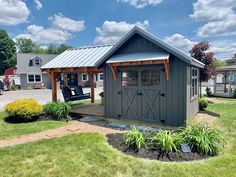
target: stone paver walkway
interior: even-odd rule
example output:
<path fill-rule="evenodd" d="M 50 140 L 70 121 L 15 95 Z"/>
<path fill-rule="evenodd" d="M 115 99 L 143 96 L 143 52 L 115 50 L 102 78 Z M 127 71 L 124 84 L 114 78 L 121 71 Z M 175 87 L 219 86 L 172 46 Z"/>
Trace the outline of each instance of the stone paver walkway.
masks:
<path fill-rule="evenodd" d="M 0 147 L 15 146 L 13 145 L 24 144 L 29 142 L 33 142 L 44 139 L 48 139 L 56 137 L 61 137 L 69 134 L 78 133 L 83 133 L 87 132 L 100 133 L 104 135 L 111 133 L 117 133 L 121 132 L 121 131 L 103 127 L 97 126 L 82 122 L 76 121 L 72 121 L 72 123 L 66 126 L 54 129 L 48 130 L 41 132 L 22 136 L 10 139 L 6 139 L 0 140 Z"/>

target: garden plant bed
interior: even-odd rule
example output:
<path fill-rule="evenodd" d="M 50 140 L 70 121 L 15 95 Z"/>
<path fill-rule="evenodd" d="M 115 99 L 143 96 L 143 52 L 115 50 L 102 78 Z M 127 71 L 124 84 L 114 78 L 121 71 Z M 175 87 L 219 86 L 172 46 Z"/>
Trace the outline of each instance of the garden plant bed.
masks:
<path fill-rule="evenodd" d="M 160 156 L 160 152 L 158 150 L 146 149 L 142 149 L 138 152 L 137 153 L 132 149 L 126 149 L 123 142 L 123 133 L 116 133 L 114 134 L 109 134 L 107 135 L 108 141 L 109 144 L 113 146 L 113 147 L 126 154 L 129 155 L 136 157 L 154 160 L 167 161 L 165 162 L 176 161 L 180 162 L 183 161 L 190 161 L 206 159 L 210 157 L 211 156 L 203 156 L 193 152 L 189 153 L 177 153 L 175 152 L 169 153 L 169 157 L 167 157 L 167 154 L 164 154 L 164 156 L 158 157 Z"/>

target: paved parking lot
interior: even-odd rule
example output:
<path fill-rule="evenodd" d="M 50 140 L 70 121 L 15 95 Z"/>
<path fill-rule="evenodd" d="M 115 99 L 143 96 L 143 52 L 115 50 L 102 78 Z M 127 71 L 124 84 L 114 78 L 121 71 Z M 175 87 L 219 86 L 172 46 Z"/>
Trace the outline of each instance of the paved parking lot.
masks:
<path fill-rule="evenodd" d="M 15 99 L 24 98 L 31 98 L 36 99 L 39 103 L 44 104 L 50 101 L 51 101 L 51 90 L 21 90 L 19 91 L 8 91 L 3 93 L 5 94 L 1 95 L 0 96 L 0 111 L 2 111 L 4 110 L 4 106 L 8 103 L 14 101 Z M 97 88 L 95 88 L 95 99 L 100 99 L 99 94 L 104 89 L 101 87 Z M 64 100 L 60 90 L 58 90 L 58 99 L 62 100 L 62 101 Z M 90 92 L 90 88 L 84 88 L 84 93 L 88 93 Z"/>

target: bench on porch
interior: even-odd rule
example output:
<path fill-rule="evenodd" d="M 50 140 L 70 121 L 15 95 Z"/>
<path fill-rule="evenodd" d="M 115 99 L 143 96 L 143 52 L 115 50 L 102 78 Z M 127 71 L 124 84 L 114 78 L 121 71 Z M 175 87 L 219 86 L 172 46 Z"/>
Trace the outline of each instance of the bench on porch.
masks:
<path fill-rule="evenodd" d="M 71 88 L 67 86 L 65 86 L 62 88 L 62 92 L 65 102 L 71 101 L 75 101 L 80 100 L 89 99 L 91 98 L 90 93 L 85 93 L 84 95 L 82 87 L 80 86 L 75 87 Z"/>

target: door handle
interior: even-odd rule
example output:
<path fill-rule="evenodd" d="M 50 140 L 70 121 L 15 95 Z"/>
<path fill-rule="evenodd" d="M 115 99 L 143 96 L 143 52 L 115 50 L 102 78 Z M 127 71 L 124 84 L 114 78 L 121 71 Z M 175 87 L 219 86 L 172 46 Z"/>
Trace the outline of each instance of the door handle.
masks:
<path fill-rule="evenodd" d="M 160 96 L 165 97 L 165 93 L 161 93 Z"/>
<path fill-rule="evenodd" d="M 144 94 L 141 92 L 136 93 L 140 96 L 142 96 Z"/>
<path fill-rule="evenodd" d="M 118 91 L 119 96 L 122 92 L 120 91 Z"/>

